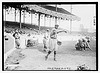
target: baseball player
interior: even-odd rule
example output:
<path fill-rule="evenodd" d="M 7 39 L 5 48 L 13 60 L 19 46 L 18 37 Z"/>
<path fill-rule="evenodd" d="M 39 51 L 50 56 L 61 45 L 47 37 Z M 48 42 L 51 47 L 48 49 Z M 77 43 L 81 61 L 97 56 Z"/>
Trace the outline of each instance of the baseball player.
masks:
<path fill-rule="evenodd" d="M 13 36 L 15 39 L 16 48 L 19 49 L 20 47 L 20 38 L 19 34 L 18 29 L 16 29 L 14 34 L 13 35 Z"/>
<path fill-rule="evenodd" d="M 55 25 L 55 28 L 51 30 L 49 42 L 49 49 L 50 49 L 45 57 L 45 59 L 46 61 L 50 53 L 54 51 L 54 61 L 56 61 L 56 52 L 58 48 L 57 39 L 57 34 L 61 32 L 68 32 L 66 31 L 62 30 L 64 31 L 59 31 L 58 29 L 59 25 Z"/>
<path fill-rule="evenodd" d="M 47 29 L 44 35 L 43 43 L 44 45 L 44 51 L 46 51 L 49 47 L 49 40 L 50 36 L 49 29 Z"/>

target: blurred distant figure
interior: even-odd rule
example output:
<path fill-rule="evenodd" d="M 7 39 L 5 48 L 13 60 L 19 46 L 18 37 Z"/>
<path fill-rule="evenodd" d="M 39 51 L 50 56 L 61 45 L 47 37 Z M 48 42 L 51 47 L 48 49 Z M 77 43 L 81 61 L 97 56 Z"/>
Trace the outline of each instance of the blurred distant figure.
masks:
<path fill-rule="evenodd" d="M 91 50 L 89 43 L 91 41 L 88 39 L 82 39 L 82 41 L 84 45 L 84 50 L 86 50 L 86 48 L 90 49 Z"/>
<path fill-rule="evenodd" d="M 14 39 L 15 37 L 15 44 L 17 49 L 21 48 L 20 47 L 20 36 L 18 30 L 19 29 L 16 29 L 14 34 L 13 35 Z"/>
<path fill-rule="evenodd" d="M 43 42 L 44 46 L 44 51 L 45 51 L 49 48 L 49 44 L 50 34 L 50 32 L 48 28 L 44 34 Z"/>
<path fill-rule="evenodd" d="M 89 43 L 90 42 L 89 38 L 88 40 L 84 38 L 80 39 L 79 39 L 77 43 L 78 44 L 75 44 L 76 51 L 77 50 L 82 50 L 80 51 L 85 50 L 87 49 L 85 48 L 89 48 L 91 50 Z"/>
<path fill-rule="evenodd" d="M 75 44 L 76 51 L 77 50 L 81 50 L 82 52 L 82 48 L 83 44 L 82 46 L 82 41 L 79 39 L 77 43 L 78 44 Z"/>

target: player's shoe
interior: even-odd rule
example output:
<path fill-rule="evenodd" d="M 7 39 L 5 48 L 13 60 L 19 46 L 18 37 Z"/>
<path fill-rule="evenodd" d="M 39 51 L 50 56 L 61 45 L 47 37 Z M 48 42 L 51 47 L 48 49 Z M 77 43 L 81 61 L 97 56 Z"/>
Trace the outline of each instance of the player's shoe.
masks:
<path fill-rule="evenodd" d="M 43 51 L 46 52 L 45 48 Z"/>
<path fill-rule="evenodd" d="M 54 60 L 55 61 L 57 61 L 55 57 Z"/>
<path fill-rule="evenodd" d="M 45 60 L 47 60 L 47 58 L 49 57 L 45 56 Z"/>

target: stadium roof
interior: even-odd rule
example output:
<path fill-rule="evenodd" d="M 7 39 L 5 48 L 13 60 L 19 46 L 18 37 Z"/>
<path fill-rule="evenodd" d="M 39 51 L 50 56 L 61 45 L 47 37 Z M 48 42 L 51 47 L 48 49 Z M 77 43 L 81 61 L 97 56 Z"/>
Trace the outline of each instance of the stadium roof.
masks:
<path fill-rule="evenodd" d="M 70 20 L 80 20 L 80 18 L 79 17 L 74 15 L 67 11 L 62 8 L 58 8 L 57 6 L 57 10 L 56 12 L 56 7 L 44 5 L 23 5 L 22 8 L 23 8 L 27 7 L 29 10 L 38 12 L 44 14 L 50 15 L 51 16 L 55 16 L 56 17 L 65 19 Z"/>
<path fill-rule="evenodd" d="M 74 15 L 72 14 L 66 10 L 62 9 L 64 8 L 58 8 L 57 6 L 57 12 L 63 13 L 65 14 Z M 50 10 L 55 11 L 56 11 L 56 7 L 50 6 L 42 5 L 40 6 Z"/>
<path fill-rule="evenodd" d="M 7 4 L 6 6 L 10 7 L 9 6 L 11 7 L 18 8 L 19 10 L 20 6 L 22 10 L 25 10 L 29 12 L 38 13 L 44 14 L 56 17 L 68 20 L 78 20 L 79 22 L 80 18 L 79 17 L 73 14 L 72 14 L 66 10 L 62 8 L 58 8 L 57 6 L 57 10 L 56 12 L 56 7 L 46 5 L 42 5 L 30 4 L 22 4 L 21 7 L 19 3 L 19 5 L 14 4 L 16 5 L 12 4 Z"/>

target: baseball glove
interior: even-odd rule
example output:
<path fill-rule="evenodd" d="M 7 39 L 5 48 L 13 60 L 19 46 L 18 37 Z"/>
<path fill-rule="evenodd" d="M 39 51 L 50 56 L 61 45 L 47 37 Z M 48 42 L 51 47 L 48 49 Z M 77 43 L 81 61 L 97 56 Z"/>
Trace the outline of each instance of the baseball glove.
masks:
<path fill-rule="evenodd" d="M 57 43 L 59 46 L 63 43 L 61 41 L 57 41 Z"/>

